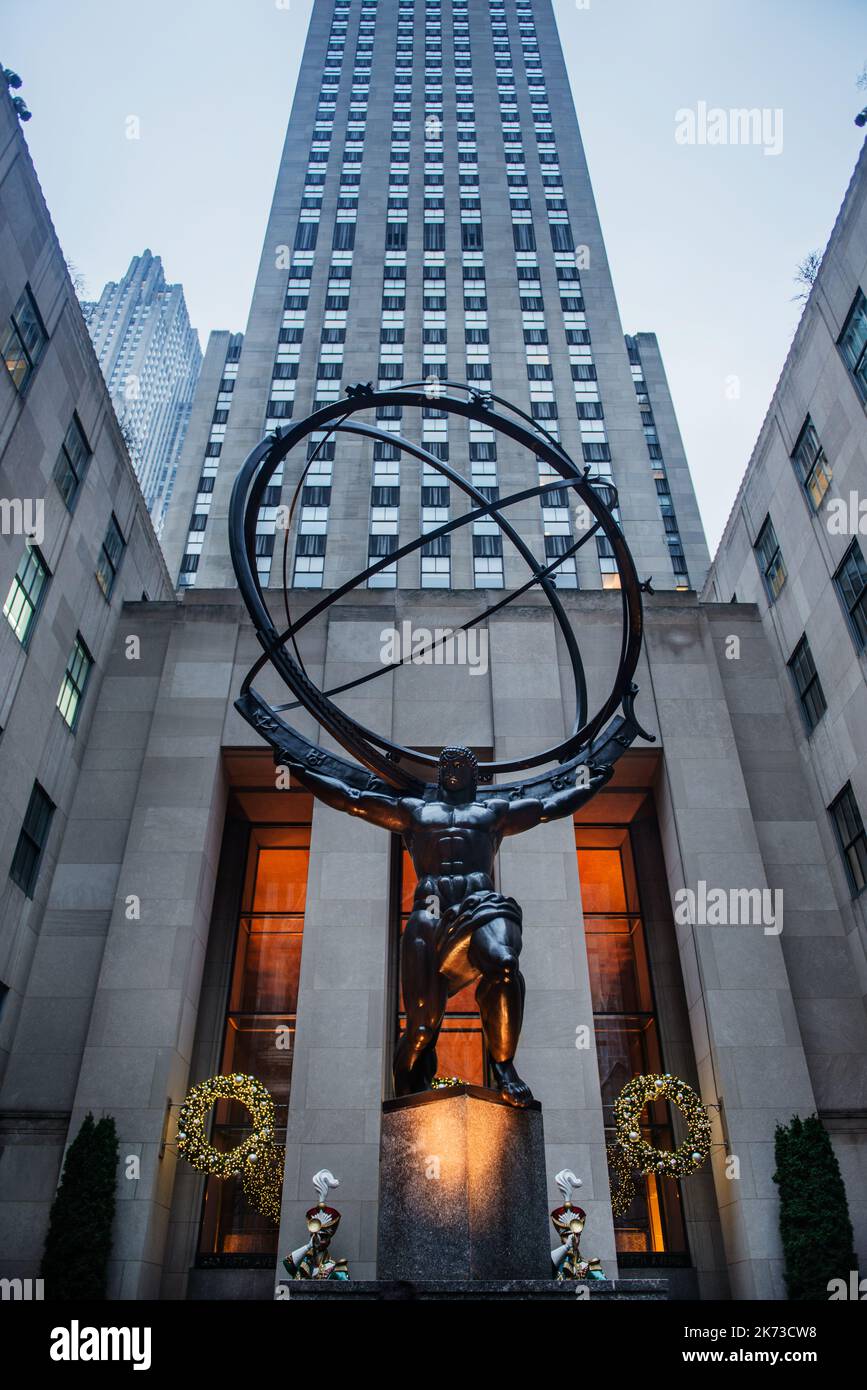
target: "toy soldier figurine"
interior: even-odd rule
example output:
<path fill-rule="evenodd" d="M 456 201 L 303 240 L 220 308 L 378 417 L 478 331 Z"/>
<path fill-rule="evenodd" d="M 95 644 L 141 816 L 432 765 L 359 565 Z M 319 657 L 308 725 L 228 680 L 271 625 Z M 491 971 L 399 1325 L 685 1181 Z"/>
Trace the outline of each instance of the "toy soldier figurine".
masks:
<path fill-rule="evenodd" d="M 494 861 L 502 839 L 552 820 L 573 814 L 611 775 L 610 768 L 581 767 L 581 780 L 543 798 L 498 796 L 496 788 L 479 800 L 476 756 L 465 747 L 447 747 L 440 752 L 438 785 L 430 799 L 358 790 L 300 764 L 290 763 L 300 782 L 325 803 L 402 835 L 418 877 L 413 906 L 402 941 L 401 974 L 407 1024 L 394 1059 L 394 1085 L 398 1097 L 430 1089 L 437 1068 L 436 1045 L 448 998 L 477 980 L 476 997 L 495 1086 L 503 1100 L 520 1107 L 533 1101 L 530 1090 L 517 1074 L 513 1062 L 521 1030 L 525 987 L 518 965 L 522 942 L 522 913 L 517 901 L 496 891 L 493 881 Z"/>
<path fill-rule="evenodd" d="M 586 1220 L 585 1210 L 571 1203 L 571 1191 L 582 1183 L 570 1170 L 564 1170 L 556 1175 L 555 1181 L 564 1197 L 564 1204 L 551 1212 L 551 1220 L 560 1237 L 562 1243 L 551 1252 L 554 1275 L 558 1282 L 570 1281 L 603 1280 L 605 1276 L 598 1258 L 584 1259 L 580 1251 L 580 1240 Z"/>
<path fill-rule="evenodd" d="M 292 1252 L 282 1263 L 293 1280 L 324 1279 L 349 1280 L 349 1271 L 346 1259 L 334 1259 L 328 1249 L 342 1217 L 337 1210 L 324 1203 L 329 1188 L 339 1186 L 339 1181 L 327 1170 L 321 1170 L 312 1178 L 319 1195 L 319 1204 L 306 1213 L 307 1227 L 311 1237 L 307 1244 Z"/>

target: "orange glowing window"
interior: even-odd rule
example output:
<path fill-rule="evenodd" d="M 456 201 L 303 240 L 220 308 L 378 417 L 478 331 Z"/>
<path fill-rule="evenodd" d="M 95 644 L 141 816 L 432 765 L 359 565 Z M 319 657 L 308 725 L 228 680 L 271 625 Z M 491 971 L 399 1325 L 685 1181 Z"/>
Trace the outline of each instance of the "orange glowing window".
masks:
<path fill-rule="evenodd" d="M 252 1074 L 269 1088 L 276 1102 L 277 1143 L 284 1141 L 292 1074 L 308 868 L 310 823 L 296 826 L 251 826 L 235 945 L 220 1066 L 214 1070 Z M 207 1178 L 200 1238 L 200 1256 L 276 1256 L 277 1231 L 245 1200 L 239 1180 Z M 238 1102 L 221 1101 L 214 1108 L 211 1142 L 219 1149 L 233 1148 L 250 1133 L 251 1116 Z"/>
<path fill-rule="evenodd" d="M 641 914 L 637 879 L 628 826 L 576 825 L 576 846 L 585 938 L 593 1004 L 595 1039 L 607 1139 L 614 1138 L 613 1104 L 625 1084 L 636 1075 L 663 1070 L 644 923 Z M 628 1213 L 614 1221 L 618 1251 L 640 1259 L 661 1253 L 674 1254 L 686 1250 L 679 1186 L 672 1180 L 649 1175 L 640 1185 Z M 646 1138 L 658 1148 L 675 1148 L 669 1107 L 658 1101 L 645 1110 L 641 1126 Z"/>
<path fill-rule="evenodd" d="M 598 848 L 583 847 L 579 844 L 577 849 L 582 905 L 585 913 L 626 912 L 626 888 L 620 849 L 616 847 L 608 848 Z"/>
<path fill-rule="evenodd" d="M 256 854 L 256 870 L 251 909 L 255 912 L 303 913 L 305 907 L 309 845 L 258 846 Z"/>

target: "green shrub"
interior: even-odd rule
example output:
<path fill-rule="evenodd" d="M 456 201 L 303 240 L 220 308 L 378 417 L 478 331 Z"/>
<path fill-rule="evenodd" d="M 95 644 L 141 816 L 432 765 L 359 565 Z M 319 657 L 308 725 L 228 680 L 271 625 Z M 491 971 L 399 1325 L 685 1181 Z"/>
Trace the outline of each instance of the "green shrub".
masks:
<path fill-rule="evenodd" d="M 67 1151 L 61 1181 L 53 1202 L 40 1273 L 44 1279 L 46 1297 L 51 1300 L 105 1299 L 108 1261 L 111 1253 L 118 1151 L 118 1144 L 114 1118 L 107 1117 L 95 1122 L 92 1114 L 88 1113 L 77 1136 Z"/>
<path fill-rule="evenodd" d="M 780 1229 L 785 1260 L 785 1273 L 788 1295 L 790 1300 L 827 1301 L 829 1297 L 828 1285 L 832 1279 L 841 1278 L 848 1282 L 850 1272 L 857 1267 L 845 1188 L 829 1136 L 817 1115 L 802 1119 L 794 1115 L 790 1124 L 777 1126 L 775 1134 L 776 1171 L 773 1176 L 780 1193 Z"/>

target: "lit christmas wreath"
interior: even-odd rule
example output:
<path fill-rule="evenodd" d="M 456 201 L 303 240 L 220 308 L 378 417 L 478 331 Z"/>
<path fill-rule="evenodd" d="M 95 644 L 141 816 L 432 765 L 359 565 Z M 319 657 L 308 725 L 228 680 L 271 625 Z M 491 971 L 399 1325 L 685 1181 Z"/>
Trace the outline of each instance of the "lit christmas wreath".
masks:
<path fill-rule="evenodd" d="M 711 1144 L 711 1129 L 708 1117 L 700 1098 L 690 1086 L 671 1074 L 652 1074 L 636 1077 L 623 1088 L 614 1105 L 616 1131 L 615 1142 L 628 1166 L 644 1174 L 654 1172 L 682 1179 L 695 1172 L 707 1159 Z M 646 1105 L 655 1100 L 667 1100 L 679 1107 L 687 1123 L 687 1138 L 674 1152 L 655 1148 L 641 1136 L 641 1116 Z"/>
<path fill-rule="evenodd" d="M 250 1155 L 242 1171 L 242 1184 L 245 1195 L 252 1206 L 277 1226 L 280 1222 L 282 1194 L 285 1160 L 285 1148 L 266 1139 L 256 1153 Z"/>
<path fill-rule="evenodd" d="M 279 1220 L 285 1150 L 274 1142 L 275 1126 L 275 1108 L 273 1098 L 265 1085 L 250 1075 L 233 1074 L 209 1078 L 192 1089 L 182 1104 L 179 1117 L 177 1141 L 179 1154 L 197 1170 L 223 1179 L 240 1175 L 245 1194 L 252 1205 L 276 1224 Z M 250 1135 L 233 1149 L 222 1153 L 209 1143 L 206 1136 L 206 1120 L 211 1107 L 220 1099 L 235 1100 L 244 1105 L 252 1115 L 253 1129 Z"/>
<path fill-rule="evenodd" d="M 617 1218 L 625 1214 L 636 1195 L 636 1187 L 633 1175 L 633 1166 L 616 1142 L 609 1145 L 606 1151 L 610 1177 L 616 1178 L 616 1186 L 611 1183 L 612 1210 L 613 1216 Z"/>

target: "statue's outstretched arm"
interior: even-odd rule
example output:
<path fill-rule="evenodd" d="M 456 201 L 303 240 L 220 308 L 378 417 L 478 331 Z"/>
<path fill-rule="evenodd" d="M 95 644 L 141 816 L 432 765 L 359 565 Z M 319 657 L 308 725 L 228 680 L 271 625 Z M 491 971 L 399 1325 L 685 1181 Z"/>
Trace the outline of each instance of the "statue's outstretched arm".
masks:
<path fill-rule="evenodd" d="M 345 784 L 339 780 L 292 763 L 289 768 L 299 782 L 321 801 L 336 809 L 369 821 L 381 827 L 397 832 L 405 830 L 409 823 L 409 808 L 403 799 L 376 792 L 360 791 Z"/>
<path fill-rule="evenodd" d="M 520 833 L 541 823 L 545 823 L 574 814 L 602 786 L 607 782 L 612 774 L 611 767 L 583 766 L 577 770 L 575 785 L 556 791 L 543 798 L 526 798 L 509 803 L 504 817 L 504 835 L 512 835 Z"/>

